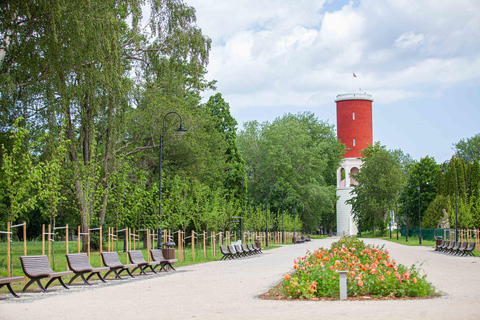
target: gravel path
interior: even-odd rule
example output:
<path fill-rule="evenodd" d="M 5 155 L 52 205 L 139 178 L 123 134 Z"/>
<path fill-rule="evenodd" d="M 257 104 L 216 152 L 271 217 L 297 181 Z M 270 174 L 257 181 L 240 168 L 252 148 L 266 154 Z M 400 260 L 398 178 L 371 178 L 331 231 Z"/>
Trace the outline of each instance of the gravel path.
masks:
<path fill-rule="evenodd" d="M 434 252 L 433 248 L 421 247 L 409 247 L 377 239 L 363 239 L 368 243 L 383 245 L 389 250 L 392 258 L 405 265 L 422 264 L 421 268 L 428 274 L 428 278 L 443 295 L 436 299 L 375 301 L 275 301 L 257 299 L 258 295 L 265 292 L 280 281 L 286 273 L 293 271 L 293 259 L 319 247 L 327 247 L 339 238 L 328 238 L 266 251 L 261 255 L 235 260 L 210 262 L 179 268 L 177 272 L 163 273 L 159 275 L 139 276 L 135 279 L 123 281 L 110 281 L 106 284 L 96 282 L 90 287 L 75 285 L 68 291 L 56 286 L 47 294 L 36 292 L 27 293 L 18 300 L 6 295 L 0 296 L 0 319 L 194 319 L 303 319 L 307 318 L 348 319 L 480 319 L 480 259 L 476 257 L 458 257 Z"/>

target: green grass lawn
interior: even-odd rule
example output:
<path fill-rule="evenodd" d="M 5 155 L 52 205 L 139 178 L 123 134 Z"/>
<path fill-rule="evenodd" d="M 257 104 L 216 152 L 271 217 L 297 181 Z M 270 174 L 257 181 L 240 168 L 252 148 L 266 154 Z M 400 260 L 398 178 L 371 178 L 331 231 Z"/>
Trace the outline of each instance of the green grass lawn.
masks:
<path fill-rule="evenodd" d="M 409 237 L 407 242 L 405 238 L 406 237 L 400 237 L 400 234 L 398 241 L 396 236 L 396 232 L 392 232 L 392 238 L 390 238 L 390 235 L 385 236 L 381 236 L 375 235 L 371 233 L 362 232 L 362 235 L 357 238 L 377 238 L 397 243 L 404 245 L 413 246 L 420 246 L 435 247 L 436 243 L 436 241 L 426 240 L 422 240 L 422 244 L 419 243 L 419 241 L 418 237 Z M 480 252 L 474 251 L 473 252 L 475 256 L 480 256 Z"/>
<path fill-rule="evenodd" d="M 409 237 L 407 242 L 405 239 L 405 237 L 401 237 L 399 232 L 399 238 L 397 241 L 397 237 L 396 232 L 392 232 L 392 234 L 391 239 L 389 233 L 385 236 L 374 235 L 373 233 L 369 232 L 362 232 L 362 235 L 357 237 L 360 238 L 377 238 L 385 240 L 394 242 L 405 245 L 414 246 L 435 246 L 435 241 L 426 240 L 422 240 L 422 244 L 419 243 L 419 241 L 418 237 Z"/>

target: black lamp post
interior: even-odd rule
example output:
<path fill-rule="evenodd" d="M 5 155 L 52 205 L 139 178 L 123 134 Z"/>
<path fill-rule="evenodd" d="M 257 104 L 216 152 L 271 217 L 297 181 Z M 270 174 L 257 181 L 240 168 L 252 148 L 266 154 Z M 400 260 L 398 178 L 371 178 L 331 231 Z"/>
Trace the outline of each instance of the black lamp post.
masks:
<path fill-rule="evenodd" d="M 240 239 L 243 244 L 243 192 L 244 182 L 243 169 L 242 171 L 241 189 L 241 207 L 240 224 L 240 235 L 241 233 Z M 252 175 L 251 171 L 248 175 L 248 177 L 251 177 Z"/>
<path fill-rule="evenodd" d="M 297 236 L 295 235 L 296 229 L 296 202 L 297 202 L 295 199 L 294 206 L 294 236 Z"/>
<path fill-rule="evenodd" d="M 398 217 L 398 211 L 397 198 L 395 198 L 395 204 L 396 208 L 395 213 L 396 226 L 397 232 L 397 240 L 399 240 L 399 235 L 398 228 L 399 230 Z M 399 191 L 398 196 L 402 195 L 401 194 Z"/>
<path fill-rule="evenodd" d="M 455 166 L 454 162 L 452 162 L 453 168 L 454 185 L 455 195 L 455 238 L 456 240 L 454 241 L 458 242 L 458 216 L 457 197 L 457 186 L 456 179 Z M 450 162 L 450 160 L 446 160 L 442 165 L 442 174 L 445 174 L 446 170 L 445 171 L 444 165 Z"/>
<path fill-rule="evenodd" d="M 268 197 L 269 187 L 267 187 L 266 196 L 266 226 L 265 224 L 266 228 L 265 230 L 266 234 L 265 232 L 266 237 L 265 242 L 266 240 L 266 245 L 268 248 Z"/>
<path fill-rule="evenodd" d="M 392 237 L 392 229 L 391 231 L 392 225 L 392 220 L 390 207 L 390 203 L 388 204 L 389 216 L 389 221 L 390 225 L 389 230 L 390 228 L 389 236 L 391 240 Z"/>
<path fill-rule="evenodd" d="M 408 216 L 407 199 L 407 193 L 405 189 L 405 224 L 406 232 L 405 237 L 406 235 L 406 242 L 408 242 Z M 411 187 L 410 183 L 408 186 L 409 187 Z"/>
<path fill-rule="evenodd" d="M 284 202 L 283 191 L 282 194 L 282 207 L 281 211 L 282 215 L 282 244 L 286 243 L 284 241 L 284 209 L 283 211 L 284 207 Z M 287 192 L 287 197 L 289 197 L 288 193 Z"/>
<path fill-rule="evenodd" d="M 177 132 L 181 132 L 182 133 L 186 131 L 187 131 L 183 126 L 181 117 L 177 112 L 173 111 L 168 113 L 164 116 L 163 120 L 162 131 L 162 135 L 160 135 L 160 139 L 159 162 L 159 224 L 157 234 L 157 249 L 161 249 L 163 240 L 162 242 L 161 216 L 161 200 L 162 178 L 162 153 L 164 145 L 165 127 L 165 120 L 167 116 L 171 114 L 175 114 L 179 117 L 180 121 L 180 125 L 178 129 L 176 129 Z"/>
<path fill-rule="evenodd" d="M 417 188 L 418 194 L 418 198 L 419 216 L 419 244 L 422 244 L 422 237 L 421 220 L 421 206 L 420 208 L 421 202 L 420 198 L 421 192 L 420 182 L 418 187 Z"/>

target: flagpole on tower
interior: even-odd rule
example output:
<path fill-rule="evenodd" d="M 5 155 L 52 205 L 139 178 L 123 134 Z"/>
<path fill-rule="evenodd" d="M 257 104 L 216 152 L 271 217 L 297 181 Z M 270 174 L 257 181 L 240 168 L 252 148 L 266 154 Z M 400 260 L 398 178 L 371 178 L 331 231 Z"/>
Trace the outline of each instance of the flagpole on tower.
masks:
<path fill-rule="evenodd" d="M 358 77 L 354 74 L 356 73 L 353 73 L 353 85 L 352 90 L 353 88 L 352 93 L 355 93 L 354 83 L 355 79 L 356 78 Z"/>

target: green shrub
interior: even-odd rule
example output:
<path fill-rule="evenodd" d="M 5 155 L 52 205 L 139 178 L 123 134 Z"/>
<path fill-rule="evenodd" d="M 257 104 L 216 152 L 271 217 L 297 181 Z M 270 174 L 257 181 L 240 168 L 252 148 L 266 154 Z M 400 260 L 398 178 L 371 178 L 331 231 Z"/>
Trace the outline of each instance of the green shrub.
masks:
<path fill-rule="evenodd" d="M 408 268 L 391 260 L 388 251 L 374 246 L 367 246 L 361 241 L 353 237 L 343 237 L 328 250 L 321 248 L 294 261 L 295 272 L 291 275 L 286 275 L 283 282 L 283 292 L 290 298 L 338 297 L 339 293 L 339 283 L 337 271 L 347 271 L 348 289 L 348 296 L 360 296 L 364 295 L 406 297 L 431 296 L 434 292 L 434 288 L 426 279 L 426 275 L 421 275 L 415 265 Z"/>

